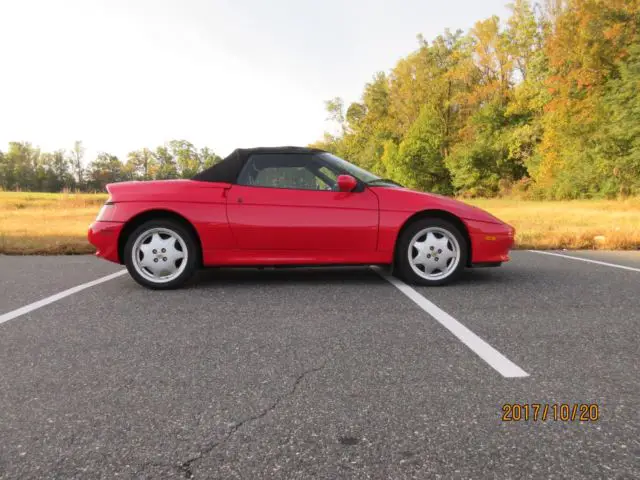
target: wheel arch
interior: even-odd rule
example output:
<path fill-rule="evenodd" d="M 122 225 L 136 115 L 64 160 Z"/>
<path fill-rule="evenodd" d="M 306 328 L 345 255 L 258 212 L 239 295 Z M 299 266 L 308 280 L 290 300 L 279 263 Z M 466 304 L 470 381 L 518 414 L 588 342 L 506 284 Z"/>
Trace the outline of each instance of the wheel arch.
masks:
<path fill-rule="evenodd" d="M 467 257 L 465 260 L 465 266 L 470 267 L 471 265 L 472 253 L 472 244 L 468 229 L 461 218 L 447 211 L 438 209 L 429 209 L 421 211 L 415 213 L 407 219 L 399 229 L 395 240 L 393 261 L 395 266 L 397 260 L 398 250 L 398 242 L 403 232 L 416 221 L 426 218 L 437 218 L 448 221 L 458 228 L 466 242 L 467 250 Z"/>
<path fill-rule="evenodd" d="M 120 264 L 124 264 L 124 251 L 127 240 L 130 234 L 140 225 L 149 220 L 164 219 L 169 219 L 177 222 L 184 226 L 193 236 L 198 247 L 198 258 L 199 266 L 202 266 L 202 245 L 199 233 L 193 224 L 189 220 L 179 213 L 170 210 L 162 209 L 154 209 L 141 212 L 131 218 L 127 221 L 118 238 L 118 257 Z"/>

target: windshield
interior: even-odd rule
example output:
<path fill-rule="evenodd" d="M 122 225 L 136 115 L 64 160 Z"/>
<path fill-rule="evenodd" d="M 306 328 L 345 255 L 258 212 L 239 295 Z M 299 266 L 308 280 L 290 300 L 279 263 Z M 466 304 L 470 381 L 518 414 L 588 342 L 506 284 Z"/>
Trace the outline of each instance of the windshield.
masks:
<path fill-rule="evenodd" d="M 357 179 L 365 183 L 381 179 L 372 173 L 354 165 L 330 153 L 322 153 L 318 156 L 337 169 L 351 175 Z"/>

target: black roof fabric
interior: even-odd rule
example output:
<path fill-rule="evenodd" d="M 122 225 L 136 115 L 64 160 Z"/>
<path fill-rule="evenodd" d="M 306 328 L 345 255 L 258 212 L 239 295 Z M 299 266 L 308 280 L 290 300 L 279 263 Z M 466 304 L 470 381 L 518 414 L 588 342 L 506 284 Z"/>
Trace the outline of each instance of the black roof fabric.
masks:
<path fill-rule="evenodd" d="M 211 182 L 236 183 L 237 178 L 249 157 L 255 154 L 276 154 L 299 153 L 321 153 L 325 151 L 313 148 L 287 146 L 289 147 L 264 147 L 244 149 L 239 148 L 235 150 L 228 156 L 221 161 L 205 170 L 192 177 L 192 180 Z"/>

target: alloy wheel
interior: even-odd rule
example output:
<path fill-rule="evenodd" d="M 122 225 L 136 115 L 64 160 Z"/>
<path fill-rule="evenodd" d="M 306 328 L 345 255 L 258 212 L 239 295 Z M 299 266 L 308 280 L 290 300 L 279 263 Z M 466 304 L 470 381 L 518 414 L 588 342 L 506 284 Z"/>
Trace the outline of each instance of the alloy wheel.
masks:
<path fill-rule="evenodd" d="M 443 228 L 437 227 L 428 227 L 421 230 L 413 236 L 409 244 L 407 255 L 408 253 L 409 264 L 414 272 L 419 276 L 427 280 L 441 280 L 446 278 L 454 272 L 460 261 L 461 255 L 461 250 L 458 241 L 452 233 Z"/>
<path fill-rule="evenodd" d="M 184 239 L 176 232 L 168 228 L 157 227 L 145 231 L 139 235 L 134 244 L 132 251 L 133 266 L 142 277 L 153 283 L 167 283 L 181 275 L 186 267 L 189 253 Z"/>

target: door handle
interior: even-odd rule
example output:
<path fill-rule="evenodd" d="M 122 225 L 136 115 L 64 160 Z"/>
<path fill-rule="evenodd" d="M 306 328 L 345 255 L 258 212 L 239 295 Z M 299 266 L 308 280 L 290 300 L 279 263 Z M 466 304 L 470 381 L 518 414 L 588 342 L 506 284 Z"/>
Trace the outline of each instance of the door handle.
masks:
<path fill-rule="evenodd" d="M 243 203 L 243 199 L 242 197 L 238 197 L 237 202 L 238 203 Z"/>

